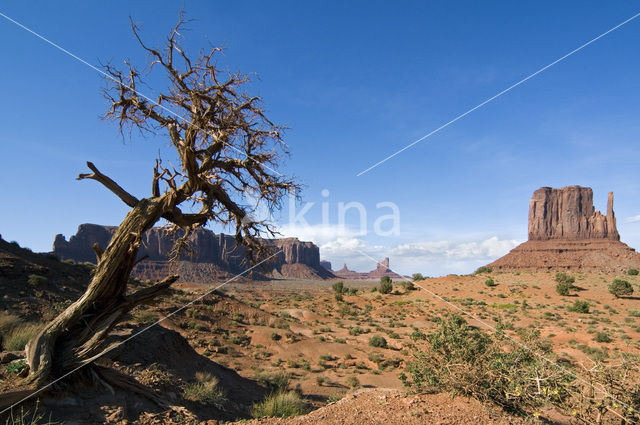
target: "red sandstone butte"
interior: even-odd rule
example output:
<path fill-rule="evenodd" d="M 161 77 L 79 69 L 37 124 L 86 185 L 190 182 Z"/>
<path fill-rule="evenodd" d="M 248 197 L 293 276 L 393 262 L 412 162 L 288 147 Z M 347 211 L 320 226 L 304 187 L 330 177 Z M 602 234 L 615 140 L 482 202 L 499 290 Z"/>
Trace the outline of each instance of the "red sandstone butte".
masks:
<path fill-rule="evenodd" d="M 570 186 L 559 189 L 544 187 L 535 191 L 530 202 L 528 229 L 528 241 L 518 246 L 506 255 L 488 265 L 496 270 L 578 270 L 604 272 L 623 272 L 631 268 L 640 268 L 640 254 L 622 242 L 616 227 L 616 221 L 613 209 L 613 191 L 608 194 L 607 213 L 603 215 L 593 207 L 593 192 L 590 187 Z"/>

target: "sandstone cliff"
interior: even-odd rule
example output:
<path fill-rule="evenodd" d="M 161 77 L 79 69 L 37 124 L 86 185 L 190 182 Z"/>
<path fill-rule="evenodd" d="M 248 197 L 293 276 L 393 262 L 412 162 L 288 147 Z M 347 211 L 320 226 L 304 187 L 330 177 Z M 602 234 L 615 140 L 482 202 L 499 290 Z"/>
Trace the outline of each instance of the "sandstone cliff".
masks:
<path fill-rule="evenodd" d="M 235 239 L 232 235 L 216 234 L 206 229 L 197 229 L 190 238 L 189 244 L 173 267 L 183 280 L 194 282 L 202 282 L 243 272 L 250 266 L 246 258 L 247 250 L 243 247 L 236 247 Z M 295 238 L 264 240 L 266 245 L 276 251 L 282 251 L 258 270 L 263 277 L 295 278 L 325 278 L 332 277 L 331 273 L 320 265 L 319 247 L 310 242 L 302 242 Z M 79 262 L 95 262 L 95 256 L 91 248 L 95 242 L 105 249 L 117 227 L 91 224 L 82 224 L 75 235 L 71 236 L 68 242 L 63 235 L 57 235 L 53 245 L 53 253 L 61 259 L 72 259 Z M 154 279 L 167 274 L 169 266 L 168 262 L 175 239 L 169 236 L 160 228 L 154 228 L 143 235 L 139 252 L 139 257 L 147 256 L 147 259 L 139 264 L 133 272 L 139 277 Z"/>
<path fill-rule="evenodd" d="M 605 216 L 594 209 L 592 188 L 576 186 L 570 186 L 558 189 L 544 187 L 535 191 L 530 202 L 528 230 L 528 241 L 513 249 L 510 253 L 488 265 L 497 270 L 569 270 L 573 269 L 603 272 L 619 272 L 634 268 L 640 268 L 640 254 L 620 241 L 613 209 L 613 191 L 608 194 L 607 212 Z"/>
<path fill-rule="evenodd" d="M 608 194 L 607 216 L 603 215 L 598 211 L 594 211 L 593 200 L 593 193 L 591 188 L 576 186 L 570 186 L 559 189 L 544 187 L 535 191 L 530 203 L 529 216 L 529 240 L 544 240 L 559 239 L 566 240 L 599 239 L 620 240 L 613 210 L 613 191 Z"/>

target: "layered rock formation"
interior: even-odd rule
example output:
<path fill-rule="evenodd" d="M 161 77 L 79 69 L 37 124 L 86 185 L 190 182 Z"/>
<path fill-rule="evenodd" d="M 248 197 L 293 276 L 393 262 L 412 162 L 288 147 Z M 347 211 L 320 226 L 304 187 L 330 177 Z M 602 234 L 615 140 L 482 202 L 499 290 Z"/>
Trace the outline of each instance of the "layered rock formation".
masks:
<path fill-rule="evenodd" d="M 383 276 L 388 276 L 394 279 L 401 279 L 403 277 L 394 272 L 389 267 L 389 259 L 388 257 L 377 263 L 377 268 L 369 272 L 357 272 L 349 269 L 345 263 L 343 268 L 337 271 L 333 271 L 333 274 L 338 277 L 343 279 L 358 280 L 375 280 L 379 279 Z"/>
<path fill-rule="evenodd" d="M 515 248 L 505 256 L 488 265 L 496 270 L 569 270 L 574 269 L 590 271 L 609 272 L 625 271 L 630 268 L 640 268 L 640 254 L 620 241 L 613 209 L 613 192 L 609 192 L 606 216 L 595 210 L 593 204 L 593 193 L 591 188 L 576 186 L 570 186 L 559 189 L 544 187 L 534 192 L 529 208 L 528 241 Z"/>
<path fill-rule="evenodd" d="M 609 192 L 606 216 L 594 210 L 593 201 L 593 193 L 591 188 L 576 186 L 571 186 L 559 189 L 547 187 L 540 188 L 534 192 L 530 205 L 529 214 L 529 240 L 549 240 L 553 239 L 568 240 L 605 239 L 618 241 L 620 237 L 616 228 L 616 222 L 613 210 L 613 192 Z"/>
<path fill-rule="evenodd" d="M 247 250 L 243 247 L 236 247 L 235 239 L 232 235 L 216 234 L 206 229 L 197 229 L 190 237 L 188 246 L 182 252 L 179 258 L 172 266 L 176 273 L 181 275 L 181 280 L 197 283 L 201 283 L 244 272 L 250 266 L 246 258 Z M 302 242 L 295 238 L 265 240 L 264 242 L 273 252 L 282 251 L 257 271 L 265 277 L 292 278 L 330 278 L 332 274 L 320 265 L 319 247 L 310 242 Z M 104 249 L 108 244 L 117 227 L 91 224 L 83 224 L 78 227 L 78 232 L 67 241 L 63 235 L 57 235 L 53 245 L 53 253 L 61 259 L 72 259 L 79 262 L 95 262 L 95 255 L 91 247 L 95 242 Z M 137 277 L 153 279 L 165 276 L 169 273 L 169 260 L 176 236 L 169 236 L 160 228 L 154 228 L 143 235 L 138 256 L 147 258 L 136 266 L 134 273 Z"/>

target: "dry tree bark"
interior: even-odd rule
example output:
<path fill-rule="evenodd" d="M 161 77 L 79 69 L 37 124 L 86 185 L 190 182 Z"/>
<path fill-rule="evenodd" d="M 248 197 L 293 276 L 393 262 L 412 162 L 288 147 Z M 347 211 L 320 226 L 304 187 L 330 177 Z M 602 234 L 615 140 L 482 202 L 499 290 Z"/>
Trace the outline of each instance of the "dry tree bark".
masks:
<path fill-rule="evenodd" d="M 28 387 L 39 388 L 82 365 L 86 365 L 76 377 L 90 377 L 100 373 L 100 369 L 89 364 L 109 350 L 105 340 L 112 329 L 135 306 L 149 301 L 169 288 L 178 276 L 170 276 L 152 286 L 129 294 L 128 281 L 136 260 L 142 235 L 163 218 L 172 229 L 183 229 L 182 243 L 194 229 L 212 221 L 235 227 L 237 242 L 248 246 L 254 259 L 261 255 L 260 234 L 274 235 L 268 223 L 253 221 L 243 203 L 249 193 L 272 210 L 279 207 L 286 194 L 297 194 L 300 188 L 293 179 L 284 176 L 274 170 L 281 158 L 288 153 L 281 137 L 283 128 L 272 123 L 263 113 L 260 98 L 247 95 L 243 88 L 249 77 L 241 74 L 224 74 L 217 68 L 216 59 L 221 49 L 216 47 L 192 60 L 180 46 L 179 32 L 185 22 L 181 16 L 162 49 L 146 47 L 135 24 L 130 25 L 140 46 L 153 59 L 145 72 L 138 72 L 128 60 L 123 71 L 108 64 L 103 67 L 109 76 L 104 94 L 110 105 L 105 117 L 118 123 L 120 131 L 131 130 L 167 136 L 179 160 L 179 167 L 165 166 L 160 158 L 156 159 L 149 198 L 137 199 L 91 163 L 87 164 L 92 173 L 79 175 L 78 180 L 91 179 L 102 184 L 131 208 L 106 248 L 94 247 L 98 260 L 97 268 L 85 293 L 43 329 L 27 346 L 27 360 L 31 371 L 24 382 Z M 166 78 L 168 89 L 153 101 L 136 92 L 147 72 L 160 74 Z M 198 206 L 197 212 L 185 213 L 180 208 L 182 204 Z"/>

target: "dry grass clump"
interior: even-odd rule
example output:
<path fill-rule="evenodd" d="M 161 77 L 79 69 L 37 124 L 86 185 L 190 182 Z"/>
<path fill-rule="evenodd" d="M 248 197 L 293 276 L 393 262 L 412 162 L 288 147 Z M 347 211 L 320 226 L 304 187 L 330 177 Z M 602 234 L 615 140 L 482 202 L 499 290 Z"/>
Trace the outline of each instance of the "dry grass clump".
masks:
<path fill-rule="evenodd" d="M 2 312 L 0 315 L 0 344 L 2 349 L 9 351 L 20 351 L 24 350 L 26 343 L 40 331 L 42 325 L 37 323 L 32 323 L 24 322 L 18 317 Z"/>
<path fill-rule="evenodd" d="M 206 372 L 197 372 L 195 376 L 196 381 L 185 385 L 183 396 L 185 399 L 203 404 L 213 406 L 221 410 L 224 409 L 228 401 L 224 392 L 219 386 L 219 382 L 218 378 Z"/>
<path fill-rule="evenodd" d="M 294 391 L 289 391 L 285 392 L 279 392 L 269 395 L 266 399 L 261 402 L 253 404 L 252 412 L 253 418 L 274 417 L 278 417 L 283 418 L 300 415 L 305 413 L 306 408 L 304 400 Z"/>
<path fill-rule="evenodd" d="M 291 377 L 289 373 L 282 371 L 271 371 L 259 370 L 254 373 L 253 379 L 263 386 L 268 388 L 273 391 L 282 392 L 286 391 L 288 389 Z"/>
<path fill-rule="evenodd" d="M 52 422 L 50 413 L 47 419 L 44 413 L 39 410 L 39 401 L 37 401 L 33 411 L 26 410 L 21 406 L 19 410 L 15 414 L 12 410 L 9 414 L 9 416 L 4 423 L 6 425 L 52 425 L 61 424 L 58 422 Z"/>

